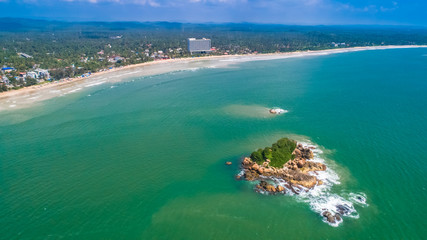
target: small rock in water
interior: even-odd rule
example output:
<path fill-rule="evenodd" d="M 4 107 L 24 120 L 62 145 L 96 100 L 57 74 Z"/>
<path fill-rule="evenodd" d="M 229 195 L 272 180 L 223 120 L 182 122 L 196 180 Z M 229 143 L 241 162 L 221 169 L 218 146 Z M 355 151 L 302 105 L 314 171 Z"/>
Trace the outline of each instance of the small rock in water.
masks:
<path fill-rule="evenodd" d="M 268 111 L 272 114 L 281 114 L 286 112 L 286 110 L 279 108 L 273 108 Z"/>
<path fill-rule="evenodd" d="M 275 193 L 277 190 L 275 186 L 270 184 L 265 181 L 261 181 L 257 186 L 256 184 L 256 188 L 262 190 L 263 190 L 270 193 Z"/>
<path fill-rule="evenodd" d="M 325 217 L 328 222 L 333 224 L 334 223 L 339 222 L 343 219 L 341 219 L 341 215 L 340 214 L 336 214 L 334 215 L 330 212 L 328 211 L 326 211 L 322 213 L 322 216 Z"/>
<path fill-rule="evenodd" d="M 228 161 L 227 163 L 226 161 L 226 165 L 232 165 L 232 162 Z"/>
<path fill-rule="evenodd" d="M 350 214 L 351 212 L 351 211 L 350 207 L 349 207 L 345 205 L 337 205 L 336 208 L 338 212 L 342 215 Z"/>
<path fill-rule="evenodd" d="M 356 199 L 357 202 L 364 204 L 366 204 L 366 199 L 365 198 L 361 196 L 357 196 Z"/>
<path fill-rule="evenodd" d="M 330 223 L 335 223 L 335 219 L 333 215 L 328 211 L 326 211 L 322 213 L 322 216 L 326 218 L 326 220 Z"/>

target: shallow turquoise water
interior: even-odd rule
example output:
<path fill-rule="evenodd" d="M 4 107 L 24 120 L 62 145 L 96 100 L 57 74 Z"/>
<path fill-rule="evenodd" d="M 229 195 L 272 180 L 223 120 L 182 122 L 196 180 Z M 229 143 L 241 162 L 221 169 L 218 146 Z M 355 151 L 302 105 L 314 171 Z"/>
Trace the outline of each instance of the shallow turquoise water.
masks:
<path fill-rule="evenodd" d="M 64 97 L 53 99 L 33 108 L 0 113 L 0 238 L 5 239 L 319 239 L 422 239 L 426 236 L 427 200 L 426 158 L 427 154 L 427 49 L 401 49 L 347 53 L 323 56 L 241 63 L 228 68 L 178 72 L 136 79 L 112 85 L 104 85 Z M 254 193 L 250 183 L 234 180 L 240 158 L 257 148 L 269 145 L 284 135 L 310 140 L 324 149 L 324 156 L 340 177 L 340 184 L 333 187 L 331 192 L 342 195 L 361 192 L 366 194 L 369 207 L 355 206 L 360 218 L 346 218 L 339 227 L 332 227 L 324 223 L 319 215 L 311 210 L 309 204 L 290 196 L 267 196 Z M 259 109 L 274 106 L 285 108 L 290 112 L 276 117 L 265 116 Z M 223 165 L 225 161 L 233 161 L 232 167 Z M 245 112 L 235 112 L 242 105 Z"/>

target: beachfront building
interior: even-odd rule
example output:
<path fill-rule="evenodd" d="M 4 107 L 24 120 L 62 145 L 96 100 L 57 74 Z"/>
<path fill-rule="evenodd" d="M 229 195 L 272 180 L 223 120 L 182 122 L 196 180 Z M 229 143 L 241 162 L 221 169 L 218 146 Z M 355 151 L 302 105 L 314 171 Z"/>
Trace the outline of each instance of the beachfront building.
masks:
<path fill-rule="evenodd" d="M 7 85 L 11 84 L 10 83 L 9 79 L 5 76 L 0 76 L 0 83 Z"/>
<path fill-rule="evenodd" d="M 118 56 L 112 56 L 108 58 L 108 62 L 115 63 L 125 61 L 125 58 Z"/>
<path fill-rule="evenodd" d="M 16 68 L 10 67 L 5 66 L 1 69 L 3 73 L 9 73 L 16 70 L 14 69 Z"/>
<path fill-rule="evenodd" d="M 25 53 L 18 53 L 19 56 L 25 58 L 33 58 L 33 57 Z"/>
<path fill-rule="evenodd" d="M 26 76 L 34 79 L 38 79 L 39 77 L 39 76 L 36 72 L 32 71 L 31 72 L 27 72 Z"/>
<path fill-rule="evenodd" d="M 35 79 L 46 79 L 46 80 L 50 79 L 50 75 L 48 71 L 49 70 L 43 69 L 38 68 L 33 71 L 30 71 L 26 73 L 26 77 L 29 77 Z"/>
<path fill-rule="evenodd" d="M 192 54 L 195 52 L 199 52 L 201 53 L 206 52 L 210 52 L 211 50 L 211 40 L 209 39 L 204 38 L 200 39 L 192 38 L 188 38 L 188 51 Z"/>
<path fill-rule="evenodd" d="M 45 79 L 50 79 L 50 74 L 47 69 L 39 69 L 41 68 L 37 69 L 34 71 L 38 74 L 38 78 Z"/>

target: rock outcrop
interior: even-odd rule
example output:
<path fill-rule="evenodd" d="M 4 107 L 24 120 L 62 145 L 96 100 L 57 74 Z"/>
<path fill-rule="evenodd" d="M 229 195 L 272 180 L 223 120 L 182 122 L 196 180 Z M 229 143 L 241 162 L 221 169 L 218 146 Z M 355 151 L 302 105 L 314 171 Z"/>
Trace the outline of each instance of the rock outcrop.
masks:
<path fill-rule="evenodd" d="M 286 192 L 284 187 L 278 184 L 276 186 L 265 181 L 267 179 L 273 180 L 271 182 L 277 181 L 280 179 L 284 180 L 289 187 L 295 187 L 299 189 L 305 188 L 310 189 L 317 185 L 324 184 L 314 176 L 308 173 L 319 171 L 325 171 L 326 167 L 324 164 L 316 162 L 310 161 L 314 156 L 310 148 L 305 148 L 299 143 L 291 155 L 294 157 L 284 164 L 282 168 L 273 167 L 269 165 L 270 162 L 268 158 L 262 163 L 257 163 L 248 157 L 245 157 L 242 162 L 242 166 L 244 173 L 243 175 L 246 180 L 251 181 L 262 180 L 256 187 L 259 190 L 271 193 Z M 295 193 L 299 193 L 296 190 Z"/>
<path fill-rule="evenodd" d="M 265 192 L 273 193 L 280 192 L 274 185 L 270 184 L 265 181 L 261 181 L 257 186 L 256 184 L 256 188 L 262 191 L 267 191 Z"/>
<path fill-rule="evenodd" d="M 333 224 L 341 221 L 341 217 L 338 213 L 334 215 L 330 212 L 328 211 L 326 211 L 322 213 L 322 216 L 325 217 L 328 222 Z"/>

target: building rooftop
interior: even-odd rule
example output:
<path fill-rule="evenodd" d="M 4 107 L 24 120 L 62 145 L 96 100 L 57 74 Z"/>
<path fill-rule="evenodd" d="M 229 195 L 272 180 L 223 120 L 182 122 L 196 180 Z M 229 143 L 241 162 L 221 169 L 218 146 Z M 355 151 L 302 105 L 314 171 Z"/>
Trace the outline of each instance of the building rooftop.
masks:
<path fill-rule="evenodd" d="M 4 67 L 0 70 L 14 70 L 14 68 L 12 67 Z"/>

